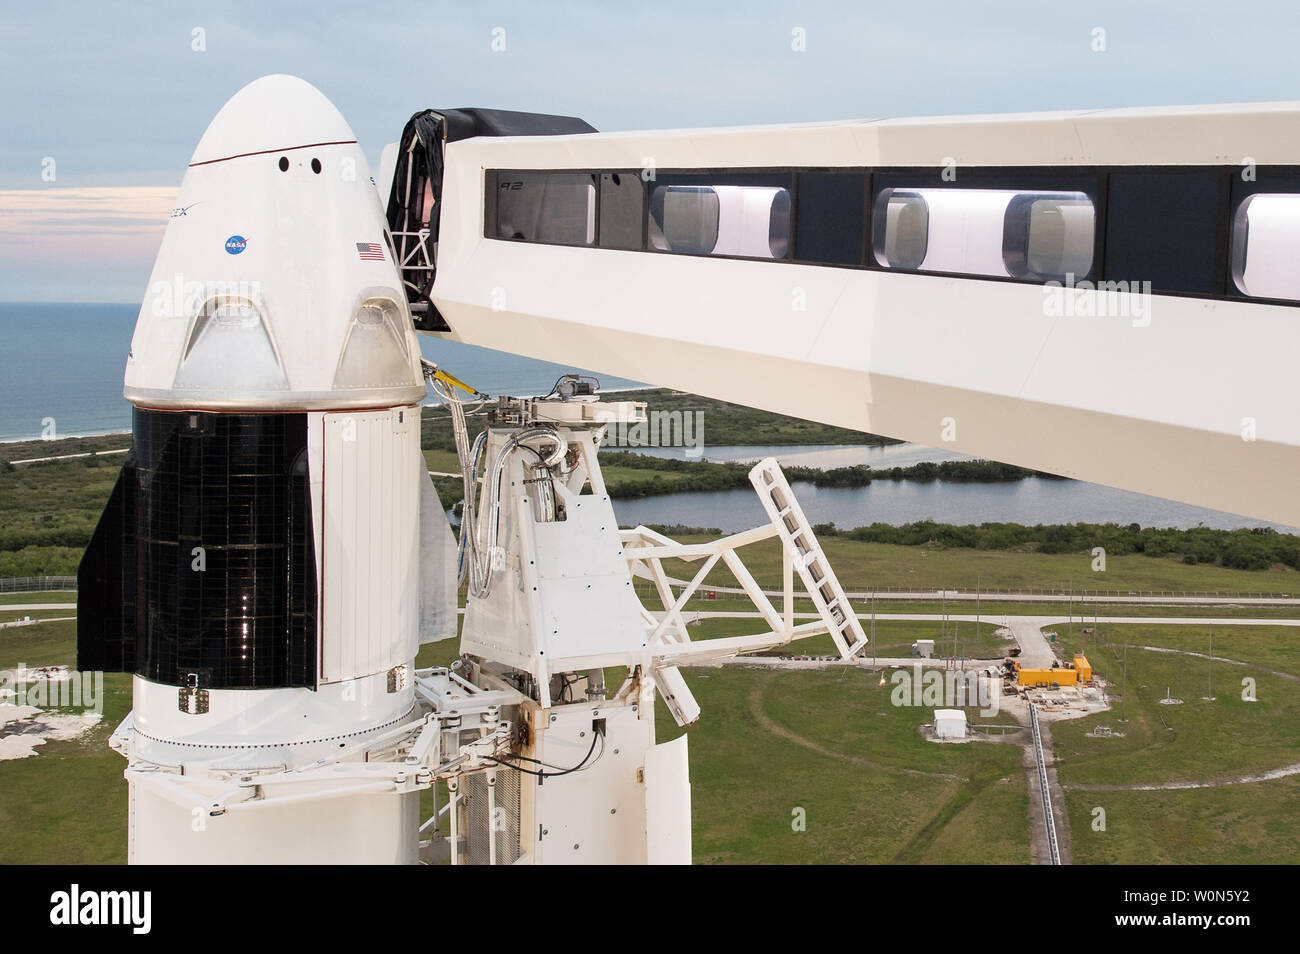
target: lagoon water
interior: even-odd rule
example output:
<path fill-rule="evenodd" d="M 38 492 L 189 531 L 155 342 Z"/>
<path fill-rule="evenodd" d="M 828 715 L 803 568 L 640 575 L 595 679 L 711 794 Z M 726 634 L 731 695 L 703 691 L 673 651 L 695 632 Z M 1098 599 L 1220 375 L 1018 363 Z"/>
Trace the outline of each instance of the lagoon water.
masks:
<path fill-rule="evenodd" d="M 876 480 L 863 488 L 820 488 L 806 482 L 792 485 L 807 518 L 815 523 L 834 522 L 839 528 L 853 528 L 879 522 L 894 525 L 925 520 L 956 524 L 1008 522 L 1032 525 L 1081 522 L 1188 528 L 1198 526 L 1222 529 L 1268 526 L 1265 522 L 1079 481 L 1032 478 L 1004 483 L 977 483 Z M 678 494 L 614 502 L 620 525 L 661 524 L 716 528 L 731 533 L 767 522 L 757 495 L 747 488 L 732 491 Z M 799 455 L 777 455 L 781 463 L 803 463 Z M 1297 531 L 1272 524 L 1280 530 Z"/>
<path fill-rule="evenodd" d="M 947 450 L 932 448 L 916 444 L 900 443 L 885 445 L 797 445 L 767 446 L 755 445 L 706 447 L 702 450 L 689 448 L 651 448 L 619 447 L 614 449 L 663 458 L 694 460 L 752 462 L 774 455 L 782 464 L 828 469 L 860 465 L 866 465 L 878 469 L 909 466 L 923 462 L 938 462 L 950 460 L 971 460 L 970 456 Z M 707 441 L 707 421 L 704 427 L 704 436 Z"/>
<path fill-rule="evenodd" d="M 130 406 L 122 397 L 122 376 L 138 306 L 131 305 L 34 304 L 0 303 L 0 441 L 39 438 L 52 418 L 55 436 L 123 432 L 130 429 Z M 1159 526 L 1232 528 L 1264 525 L 1257 521 L 1081 482 L 1031 479 L 1006 483 L 899 482 L 879 480 L 864 488 L 819 488 L 804 484 L 795 487 L 806 512 L 814 522 L 833 522 L 844 528 L 879 522 L 895 524 L 927 519 L 960 524 L 992 521 L 1025 523 L 1114 522 Z M 499 352 L 421 336 L 423 354 L 489 394 L 544 394 L 567 368 Z M 692 493 L 617 502 L 620 523 L 679 524 L 737 530 L 763 522 L 761 507 L 752 491 L 741 490 L 717 493 Z M 773 454 L 784 463 L 826 468 L 862 464 L 885 467 L 962 458 L 954 452 L 906 444 L 882 446 L 706 447 L 702 456 L 712 460 L 752 460 Z M 600 375 L 606 390 L 639 386 L 636 382 Z M 649 448 L 637 452 L 676 457 L 686 456 L 682 449 Z"/>

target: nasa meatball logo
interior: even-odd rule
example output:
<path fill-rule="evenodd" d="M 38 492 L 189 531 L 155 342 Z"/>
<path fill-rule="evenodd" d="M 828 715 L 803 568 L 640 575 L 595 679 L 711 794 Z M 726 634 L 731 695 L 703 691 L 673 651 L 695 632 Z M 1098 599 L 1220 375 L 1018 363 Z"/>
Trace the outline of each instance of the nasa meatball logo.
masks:
<path fill-rule="evenodd" d="M 232 255 L 237 255 L 243 252 L 247 246 L 247 241 L 243 236 L 237 235 L 233 235 L 226 240 L 225 245 L 225 250 Z"/>

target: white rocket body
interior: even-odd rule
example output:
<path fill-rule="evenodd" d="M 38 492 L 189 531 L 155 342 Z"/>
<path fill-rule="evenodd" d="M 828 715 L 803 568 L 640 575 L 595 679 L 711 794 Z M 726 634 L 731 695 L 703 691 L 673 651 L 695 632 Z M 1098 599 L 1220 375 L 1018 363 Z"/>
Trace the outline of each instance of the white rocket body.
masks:
<path fill-rule="evenodd" d="M 101 588 L 124 606 L 123 668 L 134 672 L 134 710 L 113 740 L 130 760 L 132 862 L 415 861 L 418 793 L 346 795 L 276 806 L 269 791 L 257 810 L 207 817 L 203 795 L 268 770 L 298 770 L 392 728 L 415 711 L 413 665 L 420 641 L 455 633 L 454 544 L 420 452 L 420 402 L 425 395 L 418 348 L 375 188 L 354 135 L 332 104 L 309 84 L 289 76 L 268 76 L 245 87 L 221 109 L 198 145 L 168 224 L 134 334 L 125 377 L 125 395 L 136 407 L 135 450 L 124 481 L 125 571 Z M 92 659 L 97 651 L 92 633 L 78 653 Z"/>

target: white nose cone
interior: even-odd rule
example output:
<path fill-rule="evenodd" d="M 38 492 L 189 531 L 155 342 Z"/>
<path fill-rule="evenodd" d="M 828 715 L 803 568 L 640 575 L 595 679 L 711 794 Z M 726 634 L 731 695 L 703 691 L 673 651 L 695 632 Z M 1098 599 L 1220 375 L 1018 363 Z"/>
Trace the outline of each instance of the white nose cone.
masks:
<path fill-rule="evenodd" d="M 227 102 L 209 126 L 195 151 L 166 231 L 134 333 L 125 384 L 126 399 L 145 406 L 229 409 L 318 409 L 387 406 L 419 402 L 425 394 L 417 346 L 385 222 L 364 156 L 344 118 L 318 90 L 296 77 L 274 75 L 250 83 Z"/>
<path fill-rule="evenodd" d="M 355 143 L 355 136 L 341 114 L 319 90 L 298 77 L 277 74 L 263 77 L 242 88 L 222 107 L 203 135 L 190 162 L 192 166 L 253 154 L 273 152 L 289 146 L 301 147 L 328 143 L 342 145 Z"/>

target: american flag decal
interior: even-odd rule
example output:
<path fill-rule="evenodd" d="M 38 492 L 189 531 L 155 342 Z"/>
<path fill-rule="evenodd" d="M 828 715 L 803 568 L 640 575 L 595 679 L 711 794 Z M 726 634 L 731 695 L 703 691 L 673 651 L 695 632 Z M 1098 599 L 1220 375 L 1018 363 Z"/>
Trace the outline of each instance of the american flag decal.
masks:
<path fill-rule="evenodd" d="M 361 260 L 370 261 L 384 261 L 385 258 L 381 244 L 375 243 L 356 243 L 356 247 Z"/>

